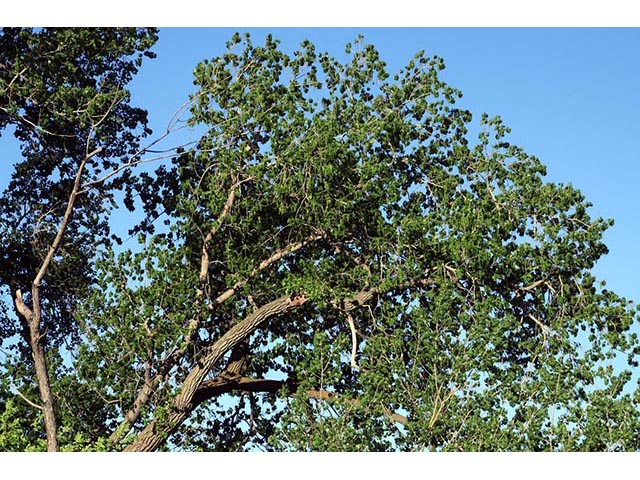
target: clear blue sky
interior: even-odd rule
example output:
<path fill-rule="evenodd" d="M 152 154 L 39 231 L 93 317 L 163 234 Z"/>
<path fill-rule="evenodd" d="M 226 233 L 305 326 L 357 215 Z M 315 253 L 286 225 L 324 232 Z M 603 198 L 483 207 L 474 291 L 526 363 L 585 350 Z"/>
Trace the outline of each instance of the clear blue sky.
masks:
<path fill-rule="evenodd" d="M 640 89 L 640 29 L 615 29 L 423 28 L 378 29 L 366 28 L 260 28 L 248 29 L 258 44 L 268 32 L 281 40 L 283 49 L 294 50 L 304 38 L 313 41 L 319 51 L 328 51 L 338 57 L 343 53 L 344 45 L 362 32 L 366 41 L 377 46 L 392 72 L 400 68 L 419 50 L 443 57 L 447 66 L 442 78 L 463 92 L 461 104 L 478 118 L 482 112 L 500 116 L 512 129 L 511 142 L 520 145 L 547 165 L 549 180 L 577 185 L 594 205 L 591 214 L 615 219 L 616 224 L 604 237 L 611 253 L 597 265 L 597 276 L 607 280 L 608 287 L 627 297 L 640 301 L 640 257 L 635 250 L 640 241 L 640 213 L 637 183 L 640 176 L 640 157 L 636 143 L 640 135 Z M 148 109 L 153 130 L 159 134 L 174 111 L 193 89 L 192 72 L 197 61 L 224 53 L 226 42 L 238 28 L 168 28 L 160 30 L 160 39 L 155 48 L 158 57 L 145 63 L 132 85 L 133 103 Z M 0 138 L 0 156 L 16 155 L 4 136 Z M 9 172 L 0 172 L 0 187 L 5 187 Z"/>

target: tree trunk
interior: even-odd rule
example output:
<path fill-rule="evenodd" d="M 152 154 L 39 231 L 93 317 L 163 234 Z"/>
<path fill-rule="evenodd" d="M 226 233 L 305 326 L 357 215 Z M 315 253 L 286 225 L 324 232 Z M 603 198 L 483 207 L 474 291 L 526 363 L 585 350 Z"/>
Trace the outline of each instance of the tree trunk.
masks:
<path fill-rule="evenodd" d="M 59 451 L 57 432 L 57 422 L 54 410 L 54 401 L 46 365 L 45 352 L 40 331 L 37 325 L 32 321 L 30 324 L 30 337 L 34 362 L 44 416 L 47 441 L 47 450 L 51 452 L 55 452 Z"/>
<path fill-rule="evenodd" d="M 44 414 L 45 426 L 45 430 L 47 438 L 47 450 L 53 452 L 59 451 L 57 432 L 57 422 L 54 409 L 54 402 L 46 363 L 45 350 L 43 342 L 44 335 L 40 330 L 40 307 L 37 286 L 34 286 L 33 292 L 34 309 L 32 310 L 24 303 L 20 289 L 15 289 L 15 304 L 18 314 L 22 316 L 23 320 L 25 339 L 30 345 L 33 358 L 42 406 L 40 406 Z"/>

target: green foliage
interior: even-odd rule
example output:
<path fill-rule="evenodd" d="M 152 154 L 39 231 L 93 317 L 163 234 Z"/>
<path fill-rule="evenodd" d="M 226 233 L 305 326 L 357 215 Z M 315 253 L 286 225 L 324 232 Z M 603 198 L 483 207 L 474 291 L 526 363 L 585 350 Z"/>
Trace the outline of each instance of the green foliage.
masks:
<path fill-rule="evenodd" d="M 92 274 L 74 316 L 83 333 L 76 340 L 71 370 L 61 365 L 54 374 L 67 449 L 120 449 L 157 434 L 161 448 L 181 450 L 527 450 L 638 450 L 638 391 L 623 363 L 637 367 L 637 317 L 631 303 L 604 288 L 589 272 L 607 250 L 601 238 L 612 221 L 590 218 L 588 202 L 575 187 L 546 182 L 543 163 L 507 141 L 509 130 L 498 117 L 481 116 L 478 139 L 470 139 L 471 113 L 455 106 L 462 93 L 439 80 L 444 60 L 419 53 L 398 74 L 390 75 L 377 51 L 360 38 L 348 46 L 342 62 L 304 42 L 296 52 L 286 53 L 270 35 L 259 47 L 247 36 L 234 35 L 224 56 L 201 62 L 194 70 L 197 93 L 192 97 L 191 124 L 207 127 L 197 145 L 151 173 L 124 177 L 125 205 L 132 210 L 140 204 L 147 218 L 132 229 L 141 235 L 137 251 L 105 247 L 100 260 L 89 264 Z M 124 434 L 107 439 L 152 383 L 133 428 L 124 423 Z M 289 304 L 251 329 L 242 330 L 255 313 L 280 300 Z M 26 428 L 7 407 L 7 432 Z M 211 367 L 205 366 L 217 348 L 225 348 Z M 155 228 L 154 219 L 166 219 L 166 228 Z M 209 369 L 197 384 L 193 380 L 202 368 Z"/>
<path fill-rule="evenodd" d="M 44 436 L 37 433 L 41 430 L 42 416 L 20 398 L 16 395 L 11 394 L 10 385 L 4 382 L 2 384 L 3 389 L 0 406 L 0 451 L 42 451 L 46 450 L 45 441 Z"/>
<path fill-rule="evenodd" d="M 154 57 L 148 50 L 156 40 L 156 31 L 145 29 L 41 29 L 4 28 L 0 34 L 0 134 L 8 127 L 20 144 L 22 158 L 14 162 L 11 180 L 0 198 L 0 284 L 13 294 L 18 287 L 27 292 L 52 242 L 63 214 L 78 167 L 87 154 L 98 148 L 103 150 L 88 162 L 82 182 L 88 182 L 117 167 L 124 158 L 137 152 L 139 138 L 148 133 L 145 110 L 129 105 L 129 93 L 125 88 L 137 71 L 144 56 Z M 43 286 L 45 321 L 50 343 L 57 344 L 73 333 L 71 314 L 77 297 L 82 297 L 92 275 L 91 262 L 99 245 L 108 243 L 110 235 L 106 214 L 114 205 L 113 187 L 118 186 L 119 180 L 99 189 L 89 188 L 79 197 L 63 244 Z M 20 332 L 10 315 L 0 318 L 0 335 L 6 339 Z"/>

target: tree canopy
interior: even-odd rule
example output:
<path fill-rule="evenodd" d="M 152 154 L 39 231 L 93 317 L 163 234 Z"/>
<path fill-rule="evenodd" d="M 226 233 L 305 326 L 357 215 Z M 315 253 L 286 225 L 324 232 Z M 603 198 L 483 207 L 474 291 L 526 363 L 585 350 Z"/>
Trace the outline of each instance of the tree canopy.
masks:
<path fill-rule="evenodd" d="M 640 394 L 631 371 L 639 365 L 638 321 L 634 304 L 610 291 L 591 274 L 596 261 L 608 252 L 601 238 L 612 221 L 589 216 L 589 203 L 575 187 L 546 181 L 542 162 L 508 141 L 509 130 L 498 117 L 481 116 L 479 134 L 473 135 L 472 113 L 456 105 L 462 93 L 442 81 L 443 59 L 418 52 L 401 71 L 389 73 L 376 48 L 361 38 L 346 46 L 344 62 L 306 42 L 290 53 L 269 35 L 259 46 L 247 35 L 234 34 L 224 55 L 199 63 L 193 73 L 197 90 L 189 100 L 189 125 L 204 132 L 197 144 L 177 148 L 169 161 L 158 160 L 155 169 L 139 169 L 148 152 L 140 143 L 149 132 L 144 109 L 131 106 L 126 88 L 158 36 L 153 29 L 5 29 L 0 36 L 0 128 L 13 132 L 22 147 L 22 158 L 13 161 L 13 176 L 0 201 L 0 283 L 5 293 L 0 318 L 4 352 L 0 382 L 0 450 L 398 450 L 405 451 L 638 450 L 640 443 Z M 137 245 L 123 244 L 110 229 L 111 212 L 120 205 L 128 208 Z"/>

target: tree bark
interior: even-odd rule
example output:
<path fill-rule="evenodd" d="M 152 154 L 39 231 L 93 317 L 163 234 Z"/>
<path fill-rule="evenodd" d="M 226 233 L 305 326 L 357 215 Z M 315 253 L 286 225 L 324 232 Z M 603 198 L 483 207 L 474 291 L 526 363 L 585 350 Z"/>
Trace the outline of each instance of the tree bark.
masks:
<path fill-rule="evenodd" d="M 179 393 L 173 400 L 166 417 L 159 423 L 155 418 L 142 430 L 133 443 L 126 447 L 124 451 L 154 451 L 164 444 L 170 435 L 174 433 L 198 405 L 211 396 L 211 389 L 207 394 L 206 389 L 217 388 L 223 388 L 220 384 L 213 384 L 204 379 L 216 363 L 229 351 L 245 339 L 265 321 L 277 315 L 291 311 L 307 303 L 309 299 L 304 295 L 281 297 L 258 308 L 251 314 L 233 327 L 214 343 L 204 350 L 202 357 L 189 373 L 183 382 Z M 345 312 L 349 312 L 361 307 L 380 294 L 379 290 L 374 288 L 361 291 L 355 297 L 334 303 L 335 307 Z M 406 286 L 429 286 L 434 284 L 433 279 L 425 278 Z M 229 387 L 228 383 L 224 383 L 224 388 L 238 388 L 240 387 Z M 272 388 L 274 384 L 261 383 L 263 387 L 269 384 Z M 227 378 L 226 382 L 233 381 Z M 214 382 L 222 377 L 217 377 Z"/>
<path fill-rule="evenodd" d="M 47 440 L 47 451 L 54 452 L 59 451 L 57 432 L 57 422 L 54 409 L 54 402 L 47 368 L 44 344 L 43 341 L 44 333 L 40 331 L 40 322 L 39 309 L 34 312 L 26 306 L 23 300 L 21 291 L 16 289 L 15 296 L 15 303 L 17 311 L 23 318 L 29 333 L 27 340 L 30 345 L 36 373 L 36 378 L 38 383 L 39 393 L 42 403 L 41 407 L 43 411 L 45 423 L 45 429 Z"/>
<path fill-rule="evenodd" d="M 141 432 L 133 443 L 127 447 L 124 451 L 154 451 L 167 441 L 166 440 L 185 420 L 199 403 L 194 402 L 194 395 L 201 387 L 206 376 L 214 365 L 231 349 L 243 340 L 261 324 L 268 319 L 276 315 L 295 309 L 309 300 L 304 296 L 293 297 L 285 296 L 268 303 L 257 309 L 253 313 L 237 324 L 204 352 L 204 356 L 187 376 L 182 384 L 180 393 L 174 398 L 167 417 L 159 424 L 155 419 Z"/>
<path fill-rule="evenodd" d="M 47 451 L 51 452 L 55 452 L 59 451 L 57 432 L 57 422 L 54 410 L 54 402 L 47 367 L 45 355 L 45 349 L 42 340 L 42 336 L 37 326 L 32 324 L 30 328 L 31 344 L 36 374 L 44 416 L 46 436 L 47 438 Z"/>

